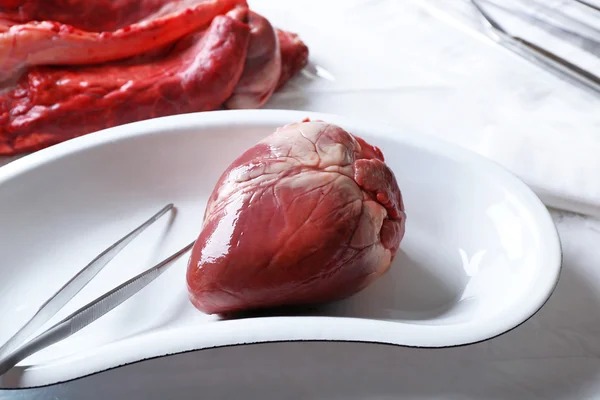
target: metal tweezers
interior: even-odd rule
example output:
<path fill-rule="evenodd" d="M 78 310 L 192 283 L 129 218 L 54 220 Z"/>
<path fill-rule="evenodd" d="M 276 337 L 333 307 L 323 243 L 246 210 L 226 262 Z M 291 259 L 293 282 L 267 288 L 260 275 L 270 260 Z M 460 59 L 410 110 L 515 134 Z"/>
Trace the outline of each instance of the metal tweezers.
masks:
<path fill-rule="evenodd" d="M 593 90 L 597 93 L 600 93 L 600 77 L 576 65 L 545 49 L 522 38 L 510 34 L 495 20 L 491 17 L 479 3 L 479 0 L 470 0 L 492 33 L 491 37 L 499 43 L 504 45 L 512 50 L 541 64 L 573 80 L 587 88 Z M 580 3 L 591 7 L 591 5 L 583 1 L 577 0 Z"/>
<path fill-rule="evenodd" d="M 32 318 L 0 348 L 0 376 L 26 358 L 35 353 L 72 335 L 106 314 L 141 290 L 164 272 L 171 263 L 190 250 L 195 242 L 191 243 L 154 266 L 118 286 L 92 301 L 32 339 L 27 341 L 32 335 L 54 316 L 71 300 L 119 253 L 137 236 L 173 208 L 173 204 L 169 204 L 145 222 L 105 250 L 72 278 L 42 305 Z"/>

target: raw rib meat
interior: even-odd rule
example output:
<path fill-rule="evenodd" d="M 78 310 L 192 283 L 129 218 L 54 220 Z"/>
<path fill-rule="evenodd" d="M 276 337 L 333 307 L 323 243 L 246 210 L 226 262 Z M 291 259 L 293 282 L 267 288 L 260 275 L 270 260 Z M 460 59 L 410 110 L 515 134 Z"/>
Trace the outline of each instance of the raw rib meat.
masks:
<path fill-rule="evenodd" d="M 0 156 L 39 149 L 90 132 L 117 125 L 144 119 L 180 113 L 218 109 L 231 94 L 242 73 L 249 36 L 249 29 L 246 24 L 226 16 L 216 16 L 208 30 L 186 37 L 170 50 L 168 56 L 148 62 L 63 69 L 48 67 L 33 68 L 21 78 L 17 86 L 8 93 L 0 97 Z"/>
<path fill-rule="evenodd" d="M 251 30 L 251 35 L 248 52 L 243 74 L 231 98 L 225 103 L 225 107 L 231 109 L 246 109 L 258 108 L 264 104 L 274 91 L 279 79 L 282 66 L 277 34 L 267 19 L 253 12 L 249 12 L 249 23 Z"/>
<path fill-rule="evenodd" d="M 386 165 L 380 150 L 336 126 L 321 122 L 304 122 L 283 127 L 248 150 L 229 166 L 219 180 L 207 204 L 202 230 L 192 251 L 187 271 L 187 282 L 191 301 L 201 312 L 222 314 L 273 307 L 315 304 L 342 299 L 360 291 L 384 273 L 389 267 L 403 238 L 406 218 L 402 197 L 393 173 Z"/>
<path fill-rule="evenodd" d="M 197 0 L 195 6 L 189 7 L 189 1 L 178 2 L 183 6 L 166 15 L 124 27 L 113 32 L 88 32 L 54 21 L 31 22 L 13 25 L 0 34 L 0 81 L 8 79 L 15 71 L 27 66 L 44 65 L 75 65 L 101 63 L 130 57 L 175 41 L 185 35 L 209 25 L 215 16 L 223 14 L 237 6 L 246 6 L 246 0 Z"/>

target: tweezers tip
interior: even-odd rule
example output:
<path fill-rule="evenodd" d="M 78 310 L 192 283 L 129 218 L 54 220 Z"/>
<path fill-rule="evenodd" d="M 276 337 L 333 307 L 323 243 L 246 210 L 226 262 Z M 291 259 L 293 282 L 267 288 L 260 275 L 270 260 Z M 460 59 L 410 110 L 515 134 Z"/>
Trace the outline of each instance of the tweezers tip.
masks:
<path fill-rule="evenodd" d="M 156 215 L 156 217 L 159 217 L 174 209 L 175 209 L 175 207 L 173 203 L 169 203 L 160 210 Z"/>

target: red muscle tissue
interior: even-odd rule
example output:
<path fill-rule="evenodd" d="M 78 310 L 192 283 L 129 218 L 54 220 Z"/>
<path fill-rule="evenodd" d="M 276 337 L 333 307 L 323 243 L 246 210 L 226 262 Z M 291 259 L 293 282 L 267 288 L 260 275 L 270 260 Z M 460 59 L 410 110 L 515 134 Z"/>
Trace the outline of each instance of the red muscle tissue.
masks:
<path fill-rule="evenodd" d="M 284 126 L 248 150 L 229 166 L 220 178 L 207 204 L 202 230 L 192 251 L 187 270 L 187 281 L 190 299 L 197 309 L 209 314 L 221 314 L 275 307 L 317 304 L 342 299 L 362 290 L 389 269 L 404 234 L 406 217 L 402 197 L 393 173 L 387 166 L 380 150 L 337 126 L 321 122 L 304 122 Z"/>
<path fill-rule="evenodd" d="M 280 88 L 308 62 L 308 49 L 294 34 L 274 28 L 265 18 L 249 10 L 245 0 L 0 0 L 0 156 L 33 151 L 91 132 L 125 123 L 174 114 L 231 108 L 257 108 L 263 105 L 275 90 Z"/>

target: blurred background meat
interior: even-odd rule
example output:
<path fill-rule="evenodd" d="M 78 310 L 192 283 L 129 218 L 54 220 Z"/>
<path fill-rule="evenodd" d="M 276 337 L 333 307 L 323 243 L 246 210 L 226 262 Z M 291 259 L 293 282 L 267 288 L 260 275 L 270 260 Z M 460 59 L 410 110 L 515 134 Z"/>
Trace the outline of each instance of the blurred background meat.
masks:
<path fill-rule="evenodd" d="M 208 26 L 214 17 L 226 13 L 237 6 L 246 7 L 245 0 L 197 0 L 189 5 L 190 1 L 177 3 L 180 7 L 172 9 L 170 13 L 143 20 L 111 32 L 87 31 L 53 20 L 35 21 L 12 25 L 9 29 L 0 35 L 0 64 L 4 67 L 0 73 L 0 80 L 5 80 L 25 67 L 40 65 L 80 65 L 100 63 L 122 59 L 140 54 L 172 42 L 188 34 Z"/>
<path fill-rule="evenodd" d="M 206 31 L 193 34 L 179 41 L 167 55 L 147 62 L 68 69 L 41 67 L 30 70 L 13 90 L 0 98 L 0 110 L 7 110 L 0 115 L 0 121 L 10 135 L 12 140 L 4 146 L 0 138 L 0 152 L 28 151 L 75 137 L 82 133 L 82 128 L 90 132 L 138 120 L 180 113 L 217 109 L 230 96 L 243 70 L 249 34 L 248 26 L 225 16 L 217 16 Z M 9 117 L 6 123 L 1 119 L 3 115 Z"/>
<path fill-rule="evenodd" d="M 267 19 L 253 12 L 249 12 L 249 23 L 251 30 L 251 37 L 243 74 L 233 94 L 226 103 L 225 107 L 231 109 L 257 108 L 263 105 L 273 92 L 279 80 L 281 69 L 281 58 L 277 36 L 274 29 Z"/>
<path fill-rule="evenodd" d="M 137 22 L 156 12 L 169 3 L 181 3 L 181 1 L 165 0 L 35 0 L 0 0 L 0 12 L 6 18 L 18 23 L 25 23 L 31 21 L 54 21 L 72 26 L 78 29 L 98 32 L 115 30 Z"/>
<path fill-rule="evenodd" d="M 257 108 L 266 103 L 272 94 L 308 63 L 308 48 L 293 34 L 274 28 L 266 18 L 248 10 L 246 0 L 144 0 L 137 2 L 129 0 L 106 1 L 60 0 L 0 0 L 0 116 L 0 156 L 34 151 L 79 136 L 113 126 L 155 117 L 225 108 Z M 133 14 L 128 12 L 135 2 L 139 6 Z M 81 18 L 86 13 L 93 14 L 94 18 Z"/>

